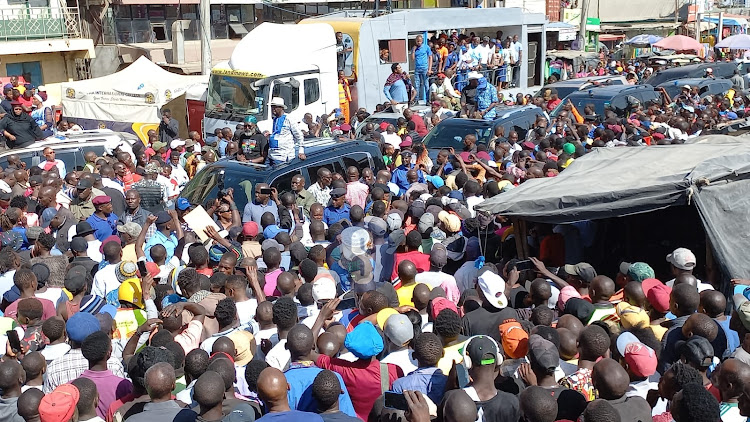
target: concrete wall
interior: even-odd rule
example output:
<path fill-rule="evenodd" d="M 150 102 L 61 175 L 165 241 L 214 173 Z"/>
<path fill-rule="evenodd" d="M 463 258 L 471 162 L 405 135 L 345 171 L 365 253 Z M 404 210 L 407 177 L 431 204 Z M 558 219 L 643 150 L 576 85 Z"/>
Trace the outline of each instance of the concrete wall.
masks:
<path fill-rule="evenodd" d="M 8 76 L 6 70 L 6 64 L 13 63 L 39 61 L 41 66 L 43 82 L 46 84 L 66 81 L 71 78 L 75 78 L 74 61 L 75 57 L 84 57 L 84 55 L 79 55 L 86 52 L 70 52 L 66 53 L 59 52 L 55 53 L 42 53 L 32 54 L 4 55 L 0 58 L 2 62 L 0 65 L 0 76 L 4 77 Z"/>
<path fill-rule="evenodd" d="M 117 46 L 107 45 L 100 45 L 95 46 L 96 58 L 91 61 L 91 74 L 92 78 L 96 78 L 109 75 L 118 71 L 121 62 Z"/>

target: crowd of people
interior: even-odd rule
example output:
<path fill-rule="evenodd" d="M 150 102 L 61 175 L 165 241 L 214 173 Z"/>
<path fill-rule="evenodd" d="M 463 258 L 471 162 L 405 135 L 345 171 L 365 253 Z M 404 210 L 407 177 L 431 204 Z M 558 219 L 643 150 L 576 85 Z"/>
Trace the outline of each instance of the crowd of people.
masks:
<path fill-rule="evenodd" d="M 0 420 L 12 422 L 194 421 L 333 422 L 523 422 L 585 421 L 608 422 L 745 422 L 750 413 L 750 288 L 728 298 L 720 287 L 700 280 L 698 257 L 684 246 L 647 262 L 621 262 L 616 273 L 606 274 L 585 261 L 581 227 L 538 225 L 529 238 L 518 241 L 512 221 L 482 212 L 477 205 L 532 178 L 556 176 L 592 148 L 680 143 L 728 116 L 742 95 L 702 101 L 687 91 L 665 105 L 632 103 L 625 117 L 610 110 L 600 119 L 567 103 L 551 122 L 542 117 L 527 134 L 498 129 L 486 144 L 470 133 L 432 158 L 422 140 L 431 128 L 460 110 L 489 120 L 495 116 L 494 84 L 475 69 L 457 102 L 434 96 L 424 117 L 407 107 L 396 124 L 368 124 L 366 110 L 293 120 L 286 117 L 283 99 L 273 98 L 274 131 L 262 134 L 251 116 L 233 130 L 226 127 L 203 140 L 198 132 L 178 139 L 179 126 L 165 109 L 159 130 L 149 132 L 147 143 L 112 142 L 101 157 L 89 151 L 81 168 L 69 168 L 47 147 L 41 164 L 29 167 L 12 154 L 0 180 L 0 334 Z M 323 136 L 356 137 L 379 143 L 386 169 L 351 166 L 340 172 L 321 166 L 309 181 L 301 174 L 293 175 L 289 192 L 261 183 L 242 189 L 229 186 L 197 205 L 179 193 L 204 166 L 221 158 L 273 165 L 304 156 L 304 138 Z M 519 97 L 511 101 L 536 104 L 550 110 L 562 103 L 551 90 L 538 97 Z M 208 214 L 212 224 L 197 227 L 188 216 L 192 211 Z M 518 260 L 518 242 L 526 242 L 533 258 Z M 670 272 L 658 275 L 653 268 L 666 259 Z"/>

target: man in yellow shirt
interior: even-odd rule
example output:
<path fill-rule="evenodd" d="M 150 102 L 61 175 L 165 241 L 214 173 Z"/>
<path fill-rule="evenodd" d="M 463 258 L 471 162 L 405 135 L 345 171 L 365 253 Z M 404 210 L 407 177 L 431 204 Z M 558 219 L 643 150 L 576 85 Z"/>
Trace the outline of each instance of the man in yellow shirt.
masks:
<path fill-rule="evenodd" d="M 398 266 L 398 276 L 400 280 L 400 287 L 396 290 L 399 300 L 399 306 L 414 306 L 413 301 L 413 291 L 417 284 L 415 280 L 417 273 L 417 269 L 415 264 L 408 260 L 400 262 Z"/>

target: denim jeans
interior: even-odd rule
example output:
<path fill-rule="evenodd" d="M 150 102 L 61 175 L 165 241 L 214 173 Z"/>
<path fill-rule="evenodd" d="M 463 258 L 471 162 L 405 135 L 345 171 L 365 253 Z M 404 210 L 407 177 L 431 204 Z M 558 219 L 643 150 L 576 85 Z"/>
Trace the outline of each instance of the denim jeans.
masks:
<path fill-rule="evenodd" d="M 414 76 L 414 87 L 417 93 L 416 100 L 427 102 L 428 93 L 429 89 L 428 80 L 427 69 L 415 69 Z"/>

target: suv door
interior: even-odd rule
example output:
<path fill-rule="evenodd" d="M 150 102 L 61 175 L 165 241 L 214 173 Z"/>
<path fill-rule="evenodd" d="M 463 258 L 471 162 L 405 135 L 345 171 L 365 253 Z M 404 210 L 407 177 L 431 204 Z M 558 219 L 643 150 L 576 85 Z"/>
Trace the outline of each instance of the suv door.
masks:
<path fill-rule="evenodd" d="M 661 105 L 662 101 L 661 94 L 653 90 L 644 90 L 640 92 L 641 102 L 644 107 L 647 107 L 653 104 L 656 105 Z"/>

